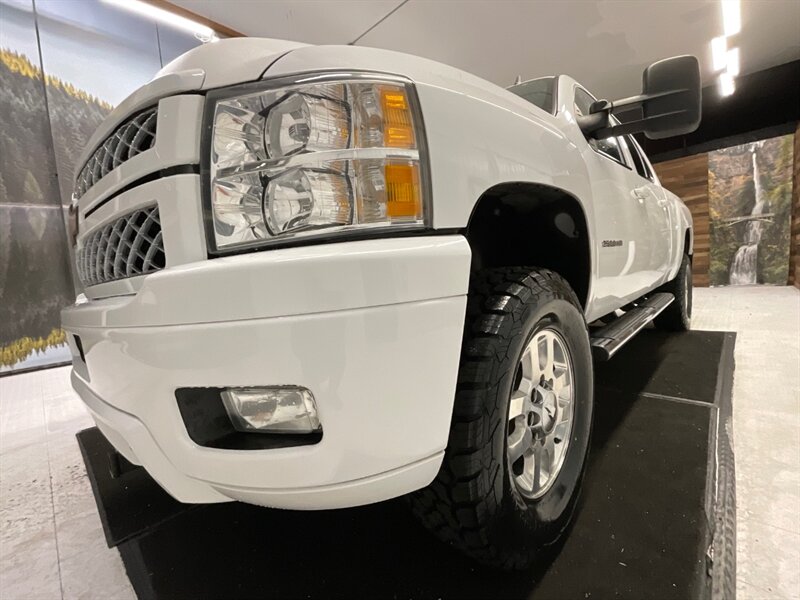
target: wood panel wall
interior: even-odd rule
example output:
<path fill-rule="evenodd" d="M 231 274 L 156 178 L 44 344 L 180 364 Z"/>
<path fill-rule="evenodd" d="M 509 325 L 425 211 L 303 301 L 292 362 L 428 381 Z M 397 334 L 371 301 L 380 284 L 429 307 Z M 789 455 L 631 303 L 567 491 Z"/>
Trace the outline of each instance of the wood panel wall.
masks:
<path fill-rule="evenodd" d="M 793 178 L 792 201 L 792 211 L 790 241 L 790 260 L 789 279 L 788 283 L 800 288 L 800 125 L 799 123 L 794 138 L 793 159 L 794 163 Z"/>
<path fill-rule="evenodd" d="M 695 155 L 663 162 L 653 165 L 663 186 L 680 197 L 691 211 L 694 224 L 693 286 L 709 287 L 710 248 L 708 177 L 708 153 Z"/>
<path fill-rule="evenodd" d="M 167 0 L 143 0 L 147 3 L 177 15 L 183 17 L 211 28 L 223 37 L 245 37 L 244 34 L 227 26 L 212 20 L 188 9 Z"/>

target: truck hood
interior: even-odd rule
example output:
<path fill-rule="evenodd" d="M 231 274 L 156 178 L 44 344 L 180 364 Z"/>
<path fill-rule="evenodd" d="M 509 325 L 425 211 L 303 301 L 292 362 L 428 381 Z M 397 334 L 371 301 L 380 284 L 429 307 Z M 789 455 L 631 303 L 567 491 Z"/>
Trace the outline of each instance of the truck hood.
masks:
<path fill-rule="evenodd" d="M 284 40 L 261 38 L 232 38 L 199 46 L 180 56 L 162 68 L 150 82 L 135 91 L 118 105 L 101 124 L 91 137 L 76 163 L 76 176 L 94 150 L 130 115 L 169 95 L 204 90 L 257 80 L 274 61 L 290 51 L 307 46 L 301 43 Z"/>
<path fill-rule="evenodd" d="M 201 87 L 195 89 L 210 89 L 258 79 L 271 63 L 287 52 L 308 45 L 302 43 L 283 40 L 263 38 L 231 38 L 216 42 L 204 44 L 189 51 L 170 62 L 156 74 L 154 81 L 171 74 L 182 73 L 189 71 L 202 70 L 205 76 Z"/>

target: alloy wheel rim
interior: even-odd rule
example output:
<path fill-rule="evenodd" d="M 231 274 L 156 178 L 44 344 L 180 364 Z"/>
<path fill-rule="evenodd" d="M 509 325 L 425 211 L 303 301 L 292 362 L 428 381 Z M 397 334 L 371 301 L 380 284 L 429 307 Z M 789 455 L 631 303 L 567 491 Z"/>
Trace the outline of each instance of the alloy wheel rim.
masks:
<path fill-rule="evenodd" d="M 574 383 L 572 359 L 565 341 L 559 332 L 550 328 L 545 328 L 534 335 L 523 351 L 515 375 L 514 388 L 511 394 L 508 416 L 507 452 L 515 485 L 521 494 L 530 499 L 540 498 L 551 488 L 562 468 L 570 441 L 574 412 Z"/>

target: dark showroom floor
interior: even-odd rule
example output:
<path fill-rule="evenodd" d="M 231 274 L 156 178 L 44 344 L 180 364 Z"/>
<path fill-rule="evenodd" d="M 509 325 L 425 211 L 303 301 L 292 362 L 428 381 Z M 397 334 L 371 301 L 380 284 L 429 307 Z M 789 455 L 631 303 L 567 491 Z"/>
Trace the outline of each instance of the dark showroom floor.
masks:
<path fill-rule="evenodd" d="M 216 596 L 203 582 L 228 578 L 228 596 L 236 597 L 236 577 L 241 576 L 243 592 L 262 580 L 263 596 L 443 598 L 458 597 L 530 597 L 576 597 L 591 584 L 595 597 L 688 597 L 704 572 L 702 553 L 681 552 L 682 548 L 700 548 L 706 531 L 701 509 L 706 471 L 698 457 L 705 457 L 718 381 L 699 376 L 704 364 L 720 353 L 725 335 L 692 333 L 691 355 L 667 355 L 660 364 L 671 364 L 669 374 L 650 370 L 631 349 L 599 371 L 597 425 L 581 513 L 560 553 L 538 571 L 506 578 L 489 575 L 432 539 L 408 517 L 399 501 L 333 513 L 283 513 L 238 505 L 193 508 L 168 521 L 137 545 L 125 547 L 126 563 L 137 582 L 167 598 L 168 590 L 191 589 L 190 597 Z M 800 423 L 797 409 L 800 385 L 800 292 L 790 287 L 741 287 L 696 290 L 694 330 L 736 332 L 733 392 L 733 435 L 736 458 L 737 510 L 737 590 L 739 598 L 797 598 L 800 593 L 800 466 Z M 75 433 L 93 425 L 69 385 L 67 367 L 0 378 L 0 595 L 3 599 L 50 598 L 135 598 L 118 550 L 108 548 Z M 647 393 L 628 398 L 613 382 L 639 385 Z M 251 553 L 275 559 L 255 572 Z M 649 470 L 634 477 L 638 451 Z M 672 430 L 653 434 L 648 428 L 653 419 Z M 655 339 L 667 351 L 674 340 Z M 651 516 L 635 498 L 646 498 Z M 775 315 L 784 315 L 779 329 Z"/>

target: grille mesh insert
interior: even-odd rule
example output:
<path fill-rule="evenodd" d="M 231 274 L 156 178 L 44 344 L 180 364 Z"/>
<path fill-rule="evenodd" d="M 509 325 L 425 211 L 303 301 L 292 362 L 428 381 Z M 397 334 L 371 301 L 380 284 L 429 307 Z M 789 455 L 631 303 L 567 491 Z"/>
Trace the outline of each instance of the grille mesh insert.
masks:
<path fill-rule="evenodd" d="M 91 156 L 81 171 L 76 181 L 75 194 L 76 198 L 80 198 L 93 186 L 114 169 L 131 158 L 153 147 L 155 143 L 157 116 L 157 107 L 153 107 L 134 116 L 115 130 Z"/>
<path fill-rule="evenodd" d="M 153 206 L 134 211 L 111 222 L 93 232 L 83 241 L 83 245 L 76 253 L 77 272 L 84 286 L 89 286 L 157 271 L 165 267 L 165 255 L 158 206 Z"/>

